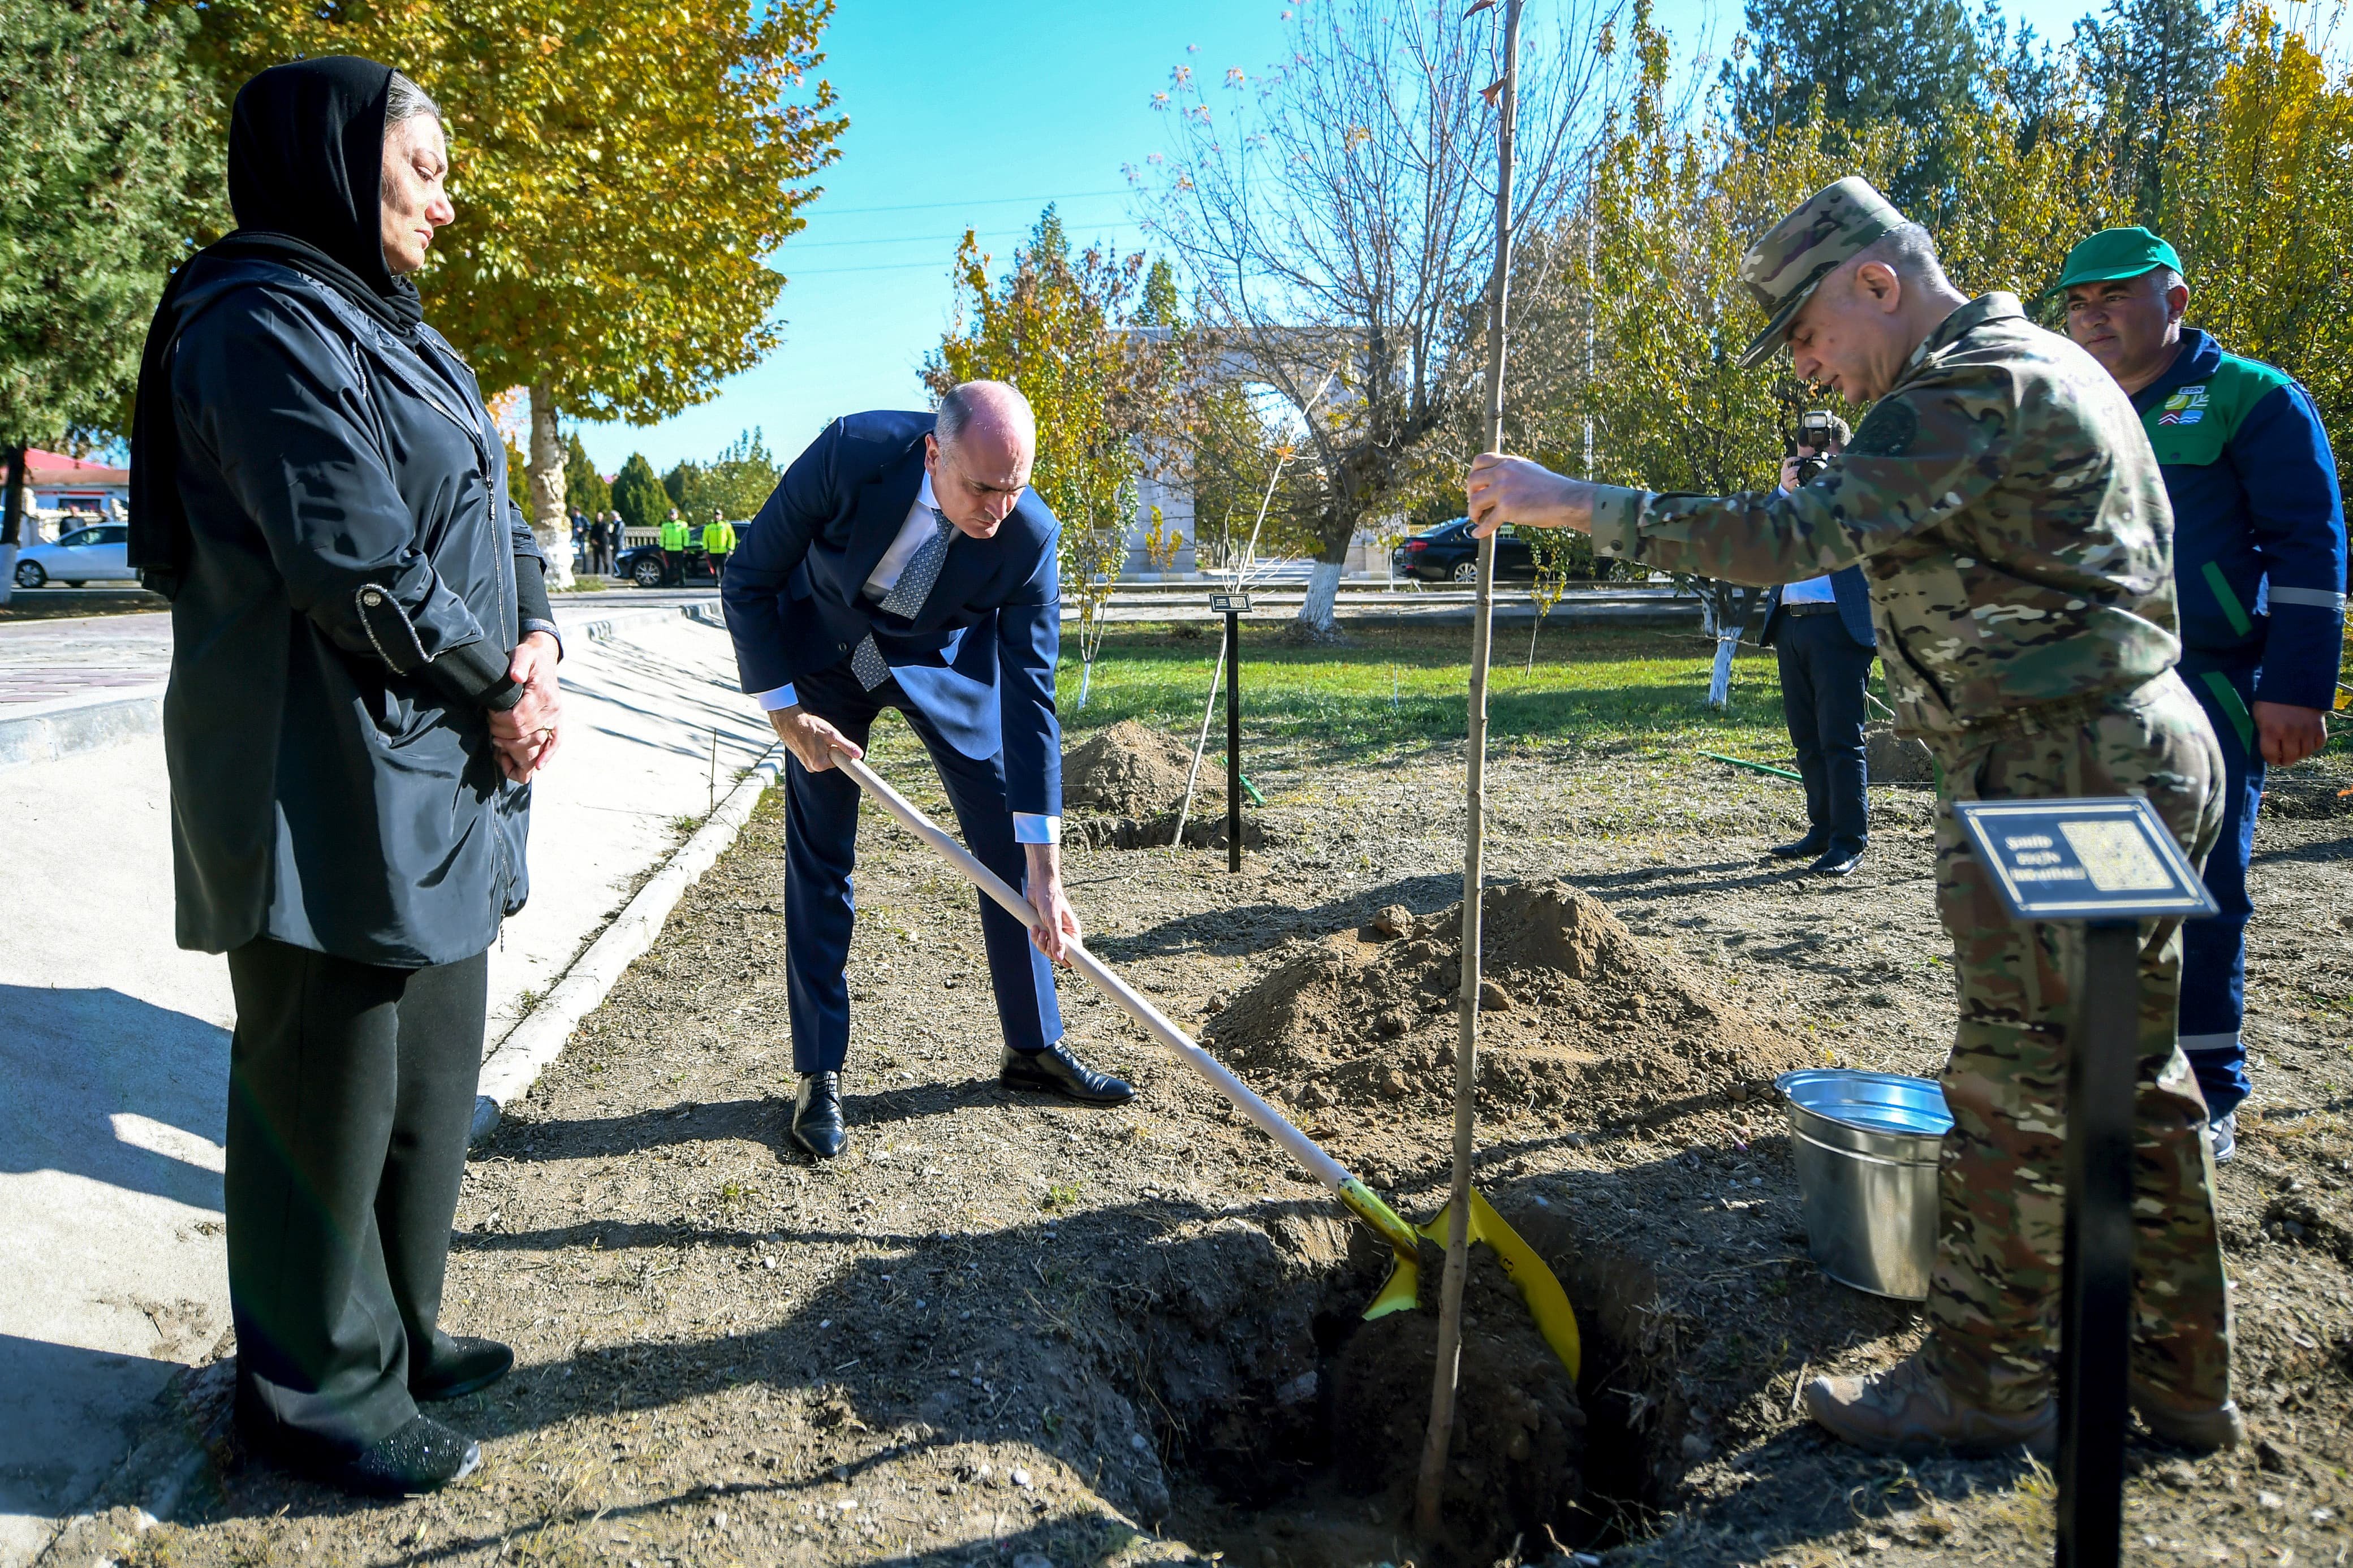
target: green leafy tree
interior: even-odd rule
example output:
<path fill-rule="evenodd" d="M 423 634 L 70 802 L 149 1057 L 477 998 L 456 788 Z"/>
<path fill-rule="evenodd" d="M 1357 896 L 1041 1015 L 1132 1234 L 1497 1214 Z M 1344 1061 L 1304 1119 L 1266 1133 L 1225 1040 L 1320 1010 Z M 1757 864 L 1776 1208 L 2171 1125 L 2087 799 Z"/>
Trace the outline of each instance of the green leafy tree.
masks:
<path fill-rule="evenodd" d="M 576 431 L 566 437 L 565 475 L 567 499 L 575 508 L 592 517 L 599 515 L 611 505 L 611 487 L 604 480 L 586 453 Z"/>
<path fill-rule="evenodd" d="M 2079 77 L 2097 115 L 2113 197 L 2128 221 L 2164 230 L 2170 217 L 2166 200 L 2167 174 L 2184 159 L 2200 157 L 2227 56 L 2221 5 L 2210 6 L 2198 0 L 2111 0 L 2104 9 L 2077 22 L 2073 34 Z"/>
<path fill-rule="evenodd" d="M 612 506 L 628 528 L 658 528 L 672 504 L 662 483 L 643 454 L 633 453 L 616 477 L 612 488 Z"/>
<path fill-rule="evenodd" d="M 1763 139 L 1789 127 L 1824 123 L 1868 137 L 1887 126 L 1905 126 L 1914 132 L 1905 164 L 1884 172 L 1884 187 L 1900 206 L 1919 199 L 1951 165 L 1937 132 L 1968 107 L 1983 76 L 1984 50 L 1959 0 L 1750 0 L 1745 9 L 1747 29 L 1724 70 L 1735 120 L 1746 137 Z"/>
<path fill-rule="evenodd" d="M 131 0 L 6 0 L 0 9 L 0 457 L 5 464 L 28 444 L 61 445 L 125 428 L 145 327 L 197 213 L 188 191 L 203 93 L 183 68 L 187 18 L 156 14 Z M 22 489 L 12 471 L 0 536 L 1 558 L 19 544 Z M 5 603 L 13 563 L 0 558 L 0 604 Z"/>
<path fill-rule="evenodd" d="M 783 472 L 764 443 L 763 432 L 755 428 L 743 433 L 711 463 L 681 462 L 661 479 L 662 488 L 683 517 L 700 524 L 718 512 L 737 522 L 754 515 L 774 489 Z"/>
<path fill-rule="evenodd" d="M 934 395 L 975 379 L 1002 379 L 1020 389 L 1034 409 L 1040 437 L 1031 483 L 1061 523 L 1060 567 L 1062 593 L 1079 605 L 1079 642 L 1082 668 L 1079 705 L 1083 708 L 1103 626 L 1102 613 L 1125 562 L 1129 530 L 1138 514 L 1137 480 L 1144 464 L 1164 442 L 1182 378 L 1181 353 L 1172 329 L 1146 314 L 1170 307 L 1174 287 L 1146 290 L 1145 258 L 1092 247 L 1074 254 L 1056 209 L 1049 205 L 1004 277 L 992 282 L 973 235 L 967 232 L 955 259 L 958 314 L 923 372 Z"/>
<path fill-rule="evenodd" d="M 433 5 L 322 6 L 306 0 L 203 0 L 202 46 L 223 97 L 260 67 L 300 54 L 356 52 L 399 66 L 442 102 L 452 143 L 452 192 L 459 215 L 421 279 L 432 321 L 469 356 L 487 385 L 529 388 L 532 523 L 567 583 L 570 559 L 559 416 L 652 422 L 714 395 L 723 379 L 755 363 L 780 341 L 773 308 L 786 279 L 766 259 L 804 221 L 798 216 L 846 124 L 825 81 L 806 92 L 828 0 L 440 0 Z"/>

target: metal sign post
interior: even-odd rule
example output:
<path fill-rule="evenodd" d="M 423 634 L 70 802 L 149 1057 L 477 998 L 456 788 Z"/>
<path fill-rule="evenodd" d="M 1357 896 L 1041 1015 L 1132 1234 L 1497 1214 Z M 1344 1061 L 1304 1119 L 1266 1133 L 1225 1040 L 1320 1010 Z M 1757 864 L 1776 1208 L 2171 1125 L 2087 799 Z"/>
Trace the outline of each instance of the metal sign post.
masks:
<path fill-rule="evenodd" d="M 2060 1568 L 2114 1568 L 2120 1561 L 2124 1434 L 2127 1417 L 2135 1094 L 2138 1063 L 2140 920 L 2211 916 L 2218 908 L 2163 822 L 2145 798 L 1956 803 L 1957 816 L 2014 921 L 2084 923 L 2085 965 L 2068 1066 L 2056 1562 Z"/>
<path fill-rule="evenodd" d="M 1252 612 L 1248 594 L 1212 594 L 1210 609 L 1225 617 L 1224 665 L 1226 675 L 1227 761 L 1227 831 L 1229 873 L 1240 872 L 1242 857 L 1241 819 L 1242 785 L 1239 689 L 1239 618 Z"/>

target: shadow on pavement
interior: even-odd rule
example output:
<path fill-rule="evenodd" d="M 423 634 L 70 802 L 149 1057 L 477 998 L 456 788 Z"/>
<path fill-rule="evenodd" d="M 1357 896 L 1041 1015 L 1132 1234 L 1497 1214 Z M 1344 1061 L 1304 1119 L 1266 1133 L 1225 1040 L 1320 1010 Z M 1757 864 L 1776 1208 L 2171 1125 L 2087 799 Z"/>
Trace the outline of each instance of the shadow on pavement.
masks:
<path fill-rule="evenodd" d="M 0 1079 L 10 1087 L 0 1101 L 0 1173 L 54 1170 L 216 1213 L 222 1206 L 218 1151 L 223 1139 L 229 1034 L 215 1025 L 106 989 L 0 985 Z"/>

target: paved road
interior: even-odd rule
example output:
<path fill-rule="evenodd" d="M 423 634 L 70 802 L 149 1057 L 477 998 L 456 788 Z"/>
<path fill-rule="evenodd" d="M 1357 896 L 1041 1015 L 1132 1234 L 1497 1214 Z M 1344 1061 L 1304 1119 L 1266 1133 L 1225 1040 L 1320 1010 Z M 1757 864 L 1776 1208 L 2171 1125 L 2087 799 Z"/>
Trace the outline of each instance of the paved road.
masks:
<path fill-rule="evenodd" d="M 160 739 L 152 735 L 0 773 L 0 1564 L 25 1562 L 121 1462 L 132 1433 L 179 1366 L 206 1356 L 228 1325 L 220 1226 L 223 1104 L 230 1006 L 224 961 L 174 946 L 166 791 Z M 523 993 L 545 990 L 677 838 L 676 819 L 705 811 L 715 730 L 719 790 L 765 747 L 766 726 L 736 692 L 725 634 L 661 607 L 678 596 L 588 595 L 565 604 L 567 742 L 535 793 L 531 854 L 533 898 L 491 953 L 492 1041 L 517 1017 Z M 0 627 L 0 678 L 25 693 L 65 670 L 68 696 L 105 697 L 124 667 L 159 676 L 164 616 Z M 621 620 L 605 641 L 579 635 L 586 624 L 623 609 L 650 612 Z M 87 640 L 54 634 L 69 623 L 89 630 Z M 18 710 L 58 697 L 16 698 Z"/>

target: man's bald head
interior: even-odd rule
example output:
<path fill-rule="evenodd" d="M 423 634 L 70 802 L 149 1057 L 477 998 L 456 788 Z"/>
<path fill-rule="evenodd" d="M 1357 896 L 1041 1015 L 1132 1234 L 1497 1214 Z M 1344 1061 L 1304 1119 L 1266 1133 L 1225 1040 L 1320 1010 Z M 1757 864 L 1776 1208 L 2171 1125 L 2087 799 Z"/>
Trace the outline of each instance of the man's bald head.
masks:
<path fill-rule="evenodd" d="M 955 385 L 941 399 L 934 433 L 927 438 L 926 469 L 932 475 L 935 503 L 962 531 L 974 538 L 989 538 L 1015 507 L 1027 486 L 1036 450 L 1036 418 L 1026 398 L 1011 384 L 998 381 L 973 381 Z"/>

